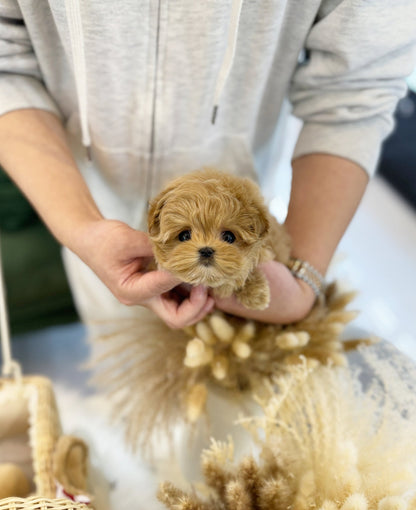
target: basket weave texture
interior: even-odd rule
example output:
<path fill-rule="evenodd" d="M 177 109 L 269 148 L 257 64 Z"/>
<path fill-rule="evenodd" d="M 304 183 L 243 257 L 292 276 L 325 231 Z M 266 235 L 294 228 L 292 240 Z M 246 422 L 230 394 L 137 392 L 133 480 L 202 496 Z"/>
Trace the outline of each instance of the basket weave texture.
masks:
<path fill-rule="evenodd" d="M 91 510 L 91 507 L 81 503 L 77 503 L 67 499 L 47 499 L 39 497 L 31 497 L 29 498 L 7 498 L 0 501 L 0 510 Z"/>
<path fill-rule="evenodd" d="M 30 431 L 32 447 L 33 465 L 35 474 L 34 479 L 36 487 L 36 495 L 46 498 L 51 498 L 55 497 L 56 491 L 56 485 L 53 470 L 53 458 L 56 445 L 62 431 L 54 394 L 51 382 L 45 378 L 37 376 L 24 377 L 24 383 L 32 387 L 37 396 L 30 426 Z"/>
<path fill-rule="evenodd" d="M 56 498 L 57 487 L 56 482 L 56 465 L 55 467 L 57 445 L 63 436 L 53 388 L 50 380 L 41 376 L 27 376 L 18 381 L 0 378 L 0 391 L 7 390 L 8 385 L 21 385 L 28 403 L 29 417 L 29 435 L 32 452 L 32 459 L 34 476 L 35 492 L 26 498 L 13 497 L 0 500 L 0 510 L 21 510 L 25 509 L 42 510 L 64 509 L 62 510 L 91 509 L 91 506 L 68 499 L 60 499 Z"/>

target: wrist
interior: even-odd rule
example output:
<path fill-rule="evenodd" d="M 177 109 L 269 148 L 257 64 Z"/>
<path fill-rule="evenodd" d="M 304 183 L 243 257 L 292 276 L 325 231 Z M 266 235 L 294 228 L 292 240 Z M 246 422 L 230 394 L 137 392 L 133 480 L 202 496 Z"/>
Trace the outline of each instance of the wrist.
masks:
<path fill-rule="evenodd" d="M 324 286 L 324 277 L 312 264 L 307 261 L 297 258 L 291 257 L 288 264 L 288 267 L 294 277 L 300 281 L 304 284 L 306 284 L 313 293 L 316 299 L 320 296 L 323 290 Z"/>
<path fill-rule="evenodd" d="M 105 233 L 107 220 L 99 216 L 92 215 L 89 217 L 80 218 L 71 222 L 72 228 L 70 228 L 62 235 L 61 240 L 62 244 L 68 248 L 88 264 L 88 259 L 92 252 L 93 253 L 101 250 L 105 241 Z"/>
<path fill-rule="evenodd" d="M 98 210 L 91 208 L 91 210 L 87 209 L 81 212 L 79 211 L 70 212 L 60 221 L 53 224 L 53 220 L 49 224 L 52 232 L 61 244 L 65 246 L 75 253 L 77 253 L 85 245 L 95 241 L 91 238 L 99 225 L 105 220 Z"/>
<path fill-rule="evenodd" d="M 295 278 L 298 286 L 301 291 L 304 298 L 303 300 L 304 304 L 304 310 L 302 314 L 301 313 L 302 318 L 307 315 L 316 301 L 317 297 L 314 291 L 311 286 L 304 281 L 300 279 Z"/>

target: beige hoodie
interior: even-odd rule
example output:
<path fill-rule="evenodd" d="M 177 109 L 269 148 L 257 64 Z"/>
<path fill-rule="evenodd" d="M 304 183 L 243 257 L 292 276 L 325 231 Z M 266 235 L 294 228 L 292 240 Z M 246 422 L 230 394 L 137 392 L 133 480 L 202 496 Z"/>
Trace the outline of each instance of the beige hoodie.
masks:
<path fill-rule="evenodd" d="M 267 158 L 283 100 L 288 96 L 293 106 L 293 113 L 305 122 L 295 149 L 295 156 L 316 152 L 332 153 L 353 160 L 371 174 L 374 170 L 381 142 L 392 128 L 392 113 L 398 100 L 406 91 L 404 78 L 414 67 L 413 47 L 416 36 L 416 0 L 257 0 L 122 0 L 0 0 L 0 114 L 19 108 L 37 107 L 58 113 L 64 121 L 79 165 L 103 214 L 138 226 L 147 200 L 172 176 L 206 165 L 217 166 L 226 170 L 252 176 L 261 172 Z M 219 104 L 215 124 L 211 123 L 214 104 Z M 91 148 L 92 162 L 88 160 L 83 144 Z"/>

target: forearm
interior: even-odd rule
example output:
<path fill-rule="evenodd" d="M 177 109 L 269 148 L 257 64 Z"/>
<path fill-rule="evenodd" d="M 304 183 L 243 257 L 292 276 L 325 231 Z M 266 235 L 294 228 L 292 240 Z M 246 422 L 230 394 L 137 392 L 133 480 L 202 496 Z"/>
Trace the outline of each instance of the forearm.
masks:
<path fill-rule="evenodd" d="M 103 219 L 81 175 L 78 170 L 67 143 L 64 130 L 59 119 L 52 114 L 41 110 L 27 109 L 10 112 L 0 117 L 0 164 L 28 198 L 56 238 L 63 244 L 76 251 L 79 229 L 88 223 Z"/>
<path fill-rule="evenodd" d="M 298 158 L 293 161 L 292 187 L 288 213 L 285 224 L 292 238 L 293 246 L 292 252 L 293 256 L 308 261 L 322 273 L 325 273 L 338 244 L 350 222 L 360 202 L 368 182 L 368 177 L 363 169 L 351 161 L 340 157 L 324 154 L 312 154 Z"/>

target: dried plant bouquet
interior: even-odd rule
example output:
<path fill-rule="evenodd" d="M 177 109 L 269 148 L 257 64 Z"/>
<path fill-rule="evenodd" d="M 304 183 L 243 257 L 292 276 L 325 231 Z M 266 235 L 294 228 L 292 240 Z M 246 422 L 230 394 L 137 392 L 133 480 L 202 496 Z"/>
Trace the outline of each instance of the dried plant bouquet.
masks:
<path fill-rule="evenodd" d="M 234 461 L 232 439 L 225 443 L 213 442 L 211 448 L 203 452 L 202 459 L 205 486 L 185 491 L 167 482 L 161 485 L 159 498 L 169 510 L 338 510 L 416 510 L 416 398 L 414 392 L 416 384 L 416 370 L 414 365 L 389 346 L 379 349 L 370 349 L 360 358 L 365 368 L 360 372 L 357 368 L 318 366 L 310 369 L 307 363 L 289 367 L 286 374 L 274 377 L 258 400 L 264 411 L 264 416 L 241 419 L 250 434 L 252 443 L 259 446 L 259 454 Z"/>
<path fill-rule="evenodd" d="M 139 310 L 137 318 L 117 323 L 101 324 L 98 340 L 105 341 L 105 354 L 95 362 L 96 375 L 93 381 L 107 391 L 114 401 L 114 416 L 125 421 L 128 441 L 135 448 L 145 450 L 151 444 L 150 437 L 169 437 L 175 425 L 184 422 L 195 423 L 204 412 L 209 384 L 213 384 L 237 393 L 257 391 L 265 382 L 271 380 L 289 365 L 299 363 L 305 356 L 312 363 L 342 365 L 346 363 L 345 352 L 363 343 L 371 343 L 369 339 L 342 341 L 341 336 L 346 326 L 357 314 L 346 309 L 353 297 L 354 293 L 340 293 L 334 284 L 327 287 L 325 294 L 305 320 L 286 326 L 269 325 L 215 312 L 193 327 L 182 330 L 171 330 L 161 320 L 145 309 Z"/>

